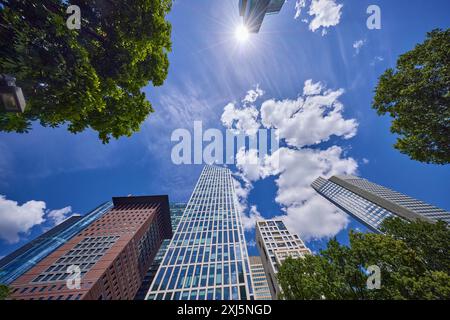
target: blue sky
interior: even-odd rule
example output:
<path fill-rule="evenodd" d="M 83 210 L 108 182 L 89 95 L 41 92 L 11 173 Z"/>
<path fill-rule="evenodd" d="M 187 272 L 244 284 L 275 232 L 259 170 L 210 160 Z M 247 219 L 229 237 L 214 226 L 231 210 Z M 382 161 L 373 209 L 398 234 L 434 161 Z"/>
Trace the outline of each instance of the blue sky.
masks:
<path fill-rule="evenodd" d="M 280 13 L 266 18 L 259 34 L 253 35 L 244 43 L 237 42 L 234 32 L 239 23 L 237 0 L 186 0 L 175 2 L 169 18 L 173 26 L 173 50 L 170 54 L 170 68 L 168 78 L 162 87 L 144 89 L 155 110 L 144 123 L 140 132 L 129 138 L 122 138 L 103 146 L 94 132 L 89 131 L 76 135 L 68 133 L 64 127 L 56 129 L 42 128 L 37 122 L 29 134 L 0 134 L 0 213 L 0 257 L 35 237 L 63 217 L 73 213 L 84 214 L 113 196 L 155 194 L 169 194 L 170 201 L 187 201 L 201 170 L 201 165 L 174 165 L 171 160 L 171 133 L 178 128 L 192 129 L 194 120 L 202 121 L 205 128 L 225 129 L 221 119 L 225 106 L 232 102 L 237 110 L 247 110 L 241 101 L 257 85 L 264 93 L 250 104 L 259 112 L 264 102 L 273 99 L 275 107 L 283 107 L 283 101 L 293 101 L 304 96 L 305 81 L 310 79 L 312 84 L 320 83 L 323 92 L 343 90 L 337 99 L 344 109 L 338 113 L 343 120 L 355 120 L 357 127 L 345 129 L 354 132 L 353 137 L 346 139 L 344 134 L 331 134 L 318 143 L 300 146 L 299 159 L 337 146 L 340 150 L 334 157 L 332 167 L 339 171 L 342 166 L 365 178 L 443 208 L 450 210 L 449 184 L 450 166 L 437 166 L 418 163 L 401 154 L 392 147 L 397 138 L 389 132 L 390 118 L 377 116 L 370 106 L 377 79 L 387 67 L 394 67 L 398 56 L 423 41 L 427 32 L 437 27 L 449 28 L 450 1 L 445 0 L 424 1 L 398 0 L 394 1 L 326 0 L 342 6 L 339 10 L 339 18 L 328 27 L 309 30 L 315 16 L 308 15 L 310 0 L 296 20 L 295 0 L 287 1 Z M 300 184 L 293 192 L 294 201 L 276 200 L 276 195 L 288 191 L 278 184 L 279 174 L 271 174 L 251 181 L 247 197 L 241 201 L 245 206 L 245 218 L 251 222 L 258 214 L 266 218 L 287 214 L 292 228 L 307 238 L 307 244 L 314 250 L 320 249 L 332 232 L 345 244 L 349 228 L 365 230 L 359 223 L 338 214 L 339 219 L 326 230 L 319 230 L 317 224 L 303 223 L 313 209 L 326 211 L 330 207 L 313 206 L 306 208 L 314 196 Z M 366 9 L 372 3 L 382 8 L 382 30 L 369 30 L 366 26 Z M 296 179 L 308 186 L 311 178 L 299 174 Z M 244 177 L 248 172 L 242 167 L 231 166 Z M 296 166 L 298 170 L 309 163 L 302 160 Z M 363 43 L 358 52 L 354 45 L 359 41 Z M 250 229 L 247 235 L 249 242 L 254 236 Z M 249 246 L 250 254 L 256 254 L 256 248 Z M 332 217 L 333 212 L 316 212 Z"/>

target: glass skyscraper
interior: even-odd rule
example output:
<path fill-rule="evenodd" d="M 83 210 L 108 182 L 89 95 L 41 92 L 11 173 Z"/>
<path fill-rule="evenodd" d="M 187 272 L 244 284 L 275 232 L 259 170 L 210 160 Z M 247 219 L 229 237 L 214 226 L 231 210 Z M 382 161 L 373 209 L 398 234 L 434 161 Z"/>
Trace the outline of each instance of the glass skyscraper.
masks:
<path fill-rule="evenodd" d="M 284 4 L 285 0 L 239 0 L 239 14 L 243 17 L 244 23 L 250 32 L 254 33 L 258 33 L 260 29 L 264 19 L 266 15 L 271 14 L 275 14 L 279 12 Z"/>
<path fill-rule="evenodd" d="M 155 276 L 159 267 L 168 248 L 170 243 L 171 239 L 164 239 L 149 269 L 146 274 L 139 290 L 135 297 L 135 300 L 144 300 L 146 295 Z M 186 207 L 186 203 L 170 203 L 170 207 L 171 223 L 173 233 L 175 233 L 184 211 Z"/>
<path fill-rule="evenodd" d="M 349 175 L 350 176 L 334 176 L 328 180 L 320 177 L 313 182 L 311 186 L 321 195 L 375 232 L 380 232 L 380 226 L 384 219 L 395 216 L 411 221 L 419 219 L 431 222 L 441 220 L 450 223 L 450 213 L 444 210 L 408 196 L 371 182 L 365 179 Z"/>
<path fill-rule="evenodd" d="M 148 293 L 146 300 L 243 300 L 254 299 L 253 290 L 250 274 L 249 263 L 243 228 L 237 205 L 237 199 L 230 170 L 207 165 L 202 172 L 159 269 Z"/>
<path fill-rule="evenodd" d="M 73 217 L 60 224 L 7 256 L 0 261 L 0 284 L 9 284 L 21 276 L 37 264 L 80 232 L 86 228 L 94 221 L 98 219 L 114 207 L 112 202 L 106 202 L 91 212 L 81 217 Z"/>

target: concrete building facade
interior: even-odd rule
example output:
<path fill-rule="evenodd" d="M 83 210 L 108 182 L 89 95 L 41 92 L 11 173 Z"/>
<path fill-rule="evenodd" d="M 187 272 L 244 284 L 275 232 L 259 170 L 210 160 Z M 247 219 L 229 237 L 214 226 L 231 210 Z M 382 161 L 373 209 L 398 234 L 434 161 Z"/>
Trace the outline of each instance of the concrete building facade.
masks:
<path fill-rule="evenodd" d="M 269 220 L 256 221 L 256 244 L 259 251 L 263 266 L 266 274 L 271 295 L 273 300 L 278 299 L 281 289 L 277 280 L 277 275 L 279 268 L 287 257 L 291 257 L 295 259 L 300 258 L 307 254 L 311 254 L 311 252 L 305 245 L 298 235 L 289 231 L 282 220 L 274 219 Z"/>

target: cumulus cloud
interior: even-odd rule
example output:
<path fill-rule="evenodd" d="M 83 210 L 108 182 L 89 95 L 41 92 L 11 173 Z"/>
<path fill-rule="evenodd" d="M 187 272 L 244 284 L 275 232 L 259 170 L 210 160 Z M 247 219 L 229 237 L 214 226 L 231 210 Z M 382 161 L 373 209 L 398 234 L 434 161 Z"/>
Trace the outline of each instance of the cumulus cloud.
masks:
<path fill-rule="evenodd" d="M 327 32 L 327 28 L 335 26 L 339 24 L 341 18 L 343 5 L 336 2 L 336 0 L 312 0 L 308 2 L 310 3 L 308 13 L 311 18 L 312 16 L 311 22 L 306 19 L 301 20 L 305 22 L 309 22 L 309 29 L 314 32 L 320 29 L 322 30 L 322 35 L 325 35 Z M 307 0 L 297 0 L 295 6 L 295 19 L 298 19 L 302 15 L 303 9 L 307 7 Z"/>
<path fill-rule="evenodd" d="M 281 101 L 269 100 L 264 102 L 261 107 L 261 113 L 262 123 L 265 127 L 278 129 L 278 134 L 280 139 L 285 139 L 290 146 L 301 147 L 320 143 L 328 140 L 332 135 L 341 136 L 345 139 L 349 139 L 356 135 L 358 125 L 355 119 L 345 120 L 342 114 L 344 106 L 338 99 L 344 93 L 344 89 L 332 90 L 325 90 L 324 86 L 320 82 L 314 83 L 310 80 L 306 80 L 304 88 L 304 95 L 294 100 L 287 99 Z"/>
<path fill-rule="evenodd" d="M 296 13 L 294 18 L 297 19 L 300 17 L 303 9 L 304 8 L 306 7 L 306 0 L 297 0 L 295 6 Z"/>
<path fill-rule="evenodd" d="M 260 124 L 258 118 L 259 112 L 253 104 L 262 96 L 264 95 L 264 91 L 257 84 L 253 89 L 249 90 L 246 95 L 242 100 L 243 107 L 237 107 L 234 103 L 230 103 L 225 106 L 221 119 L 223 125 L 228 129 L 234 133 L 237 134 L 243 133 L 247 135 L 255 135 L 260 127 Z"/>
<path fill-rule="evenodd" d="M 255 205 L 251 205 L 250 209 L 248 214 L 241 214 L 241 218 L 244 229 L 244 230 L 249 231 L 255 228 L 256 224 L 256 221 L 265 219 L 261 216 Z"/>
<path fill-rule="evenodd" d="M 44 219 L 46 205 L 45 202 L 32 200 L 20 205 L 15 201 L 9 200 L 4 196 L 0 194 L 0 238 L 10 243 L 17 243 L 20 239 L 20 234 L 29 232 L 31 228 L 44 222 L 45 218 Z"/>
<path fill-rule="evenodd" d="M 260 126 L 258 119 L 259 111 L 253 106 L 246 106 L 242 108 L 236 107 L 234 103 L 229 103 L 224 107 L 224 111 L 221 117 L 222 124 L 228 129 L 237 134 L 240 133 L 244 133 L 248 135 L 252 135 L 256 134 Z"/>
<path fill-rule="evenodd" d="M 358 40 L 353 43 L 353 47 L 355 50 L 355 54 L 357 55 L 359 54 L 361 49 L 364 45 L 366 41 L 364 40 Z"/>
<path fill-rule="evenodd" d="M 286 225 L 294 227 L 296 232 L 300 234 L 305 241 L 310 239 L 329 238 L 335 236 L 340 231 L 347 227 L 349 220 L 347 215 L 325 200 L 318 195 L 315 195 L 308 200 L 304 205 L 300 206 L 287 207 L 287 215 L 283 218 Z"/>
<path fill-rule="evenodd" d="M 55 226 L 61 223 L 72 216 L 72 207 L 70 206 L 64 208 L 56 210 L 51 210 L 48 214 L 48 218 L 52 221 Z"/>
<path fill-rule="evenodd" d="M 254 89 L 249 90 L 246 95 L 242 101 L 245 104 L 251 104 L 255 102 L 260 97 L 264 95 L 264 91 L 258 86 L 260 85 L 256 85 Z"/>
<path fill-rule="evenodd" d="M 338 99 L 345 91 L 341 89 L 335 90 L 328 90 L 323 83 L 306 80 L 303 90 L 303 94 L 294 100 L 286 99 L 281 101 L 269 100 L 263 102 L 261 106 L 261 120 L 263 127 L 275 129 L 286 145 L 270 155 L 258 160 L 256 150 L 239 150 L 236 159 L 236 166 L 239 171 L 238 175 L 244 183 L 244 187 L 238 182 L 241 189 L 240 194 L 243 223 L 250 228 L 261 215 L 255 206 L 248 207 L 247 200 L 248 192 L 253 188 L 252 183 L 258 180 L 273 176 L 277 187 L 276 202 L 280 204 L 283 211 L 278 217 L 283 219 L 290 228 L 299 233 L 304 240 L 316 239 L 334 236 L 348 225 L 349 219 L 344 213 L 317 194 L 310 186 L 313 181 L 320 176 L 328 178 L 334 175 L 345 174 L 357 174 L 358 164 L 354 159 L 345 155 L 345 150 L 339 146 L 332 146 L 324 150 L 317 148 L 317 144 L 329 140 L 331 136 L 337 136 L 347 140 L 356 134 L 358 125 L 356 119 L 344 119 L 343 114 L 344 107 Z"/>
<path fill-rule="evenodd" d="M 21 205 L 15 201 L 6 199 L 5 195 L 0 195 L 0 239 L 4 240 L 11 244 L 19 242 L 21 235 L 29 233 L 33 227 L 37 226 L 49 221 L 54 225 L 58 224 L 66 219 L 71 212 L 71 207 L 67 207 L 59 210 L 54 210 L 50 211 L 46 210 L 46 202 L 31 200 Z"/>
<path fill-rule="evenodd" d="M 251 206 L 249 213 L 248 210 L 248 204 L 247 199 L 249 194 L 253 187 L 250 181 L 243 173 L 239 172 L 234 174 L 233 181 L 234 187 L 237 198 L 237 206 L 241 216 L 241 220 L 243 224 L 245 230 L 249 231 L 254 228 L 256 223 L 257 219 L 262 218 L 257 210 L 256 206 Z"/>
<path fill-rule="evenodd" d="M 321 92 L 324 88 L 321 82 L 313 83 L 312 79 L 309 79 L 305 81 L 303 92 L 304 95 L 316 95 L 321 93 Z"/>

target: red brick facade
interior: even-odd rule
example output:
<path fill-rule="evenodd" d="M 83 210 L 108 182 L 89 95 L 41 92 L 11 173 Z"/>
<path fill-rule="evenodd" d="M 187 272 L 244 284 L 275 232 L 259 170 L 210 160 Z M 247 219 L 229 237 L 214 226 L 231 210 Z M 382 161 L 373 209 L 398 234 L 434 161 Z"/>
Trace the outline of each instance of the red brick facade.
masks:
<path fill-rule="evenodd" d="M 144 197 L 129 197 L 113 198 L 114 208 L 93 223 L 47 257 L 11 284 L 13 299 L 40 300 L 86 300 L 109 299 L 133 299 L 147 270 L 158 250 L 163 239 L 172 237 L 169 207 L 167 196 L 146 196 Z M 82 272 L 80 289 L 70 289 L 67 285 L 67 266 L 78 266 Z"/>

